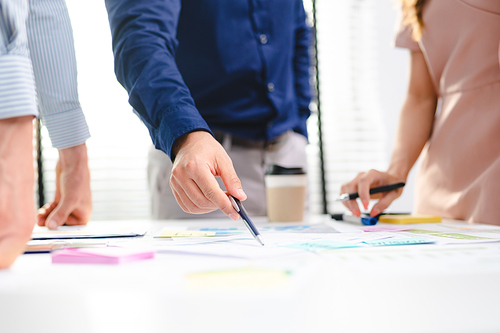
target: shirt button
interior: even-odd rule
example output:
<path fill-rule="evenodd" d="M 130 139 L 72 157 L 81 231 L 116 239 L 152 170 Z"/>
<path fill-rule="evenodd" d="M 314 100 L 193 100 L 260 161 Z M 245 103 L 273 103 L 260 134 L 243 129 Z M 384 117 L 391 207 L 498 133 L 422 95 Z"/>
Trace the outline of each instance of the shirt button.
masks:
<path fill-rule="evenodd" d="M 268 43 L 268 39 L 266 35 L 265 34 L 261 34 L 259 37 L 260 39 L 260 43 L 262 44 L 266 44 Z"/>
<path fill-rule="evenodd" d="M 275 87 L 273 83 L 268 83 L 267 85 L 267 89 L 269 92 L 273 92 L 275 89 Z"/>

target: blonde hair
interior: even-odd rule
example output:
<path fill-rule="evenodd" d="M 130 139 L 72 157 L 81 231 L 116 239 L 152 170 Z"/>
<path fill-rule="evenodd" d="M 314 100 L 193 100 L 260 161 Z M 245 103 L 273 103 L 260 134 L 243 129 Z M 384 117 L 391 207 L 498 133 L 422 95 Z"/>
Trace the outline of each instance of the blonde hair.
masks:
<path fill-rule="evenodd" d="M 421 39 L 422 33 L 424 26 L 422 15 L 424 4 L 426 0 L 401 0 L 403 19 L 403 24 L 412 27 L 412 35 L 413 39 L 417 41 Z"/>

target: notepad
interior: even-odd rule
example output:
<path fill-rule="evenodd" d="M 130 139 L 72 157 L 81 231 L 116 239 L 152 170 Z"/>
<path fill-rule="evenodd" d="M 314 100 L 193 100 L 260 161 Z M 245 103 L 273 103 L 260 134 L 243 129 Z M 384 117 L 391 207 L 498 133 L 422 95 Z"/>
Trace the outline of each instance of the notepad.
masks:
<path fill-rule="evenodd" d="M 437 216 L 421 215 L 409 215 L 403 214 L 401 215 L 383 215 L 379 216 L 379 222 L 399 224 L 407 224 L 428 223 L 437 223 L 441 222 L 441 217 Z"/>
<path fill-rule="evenodd" d="M 104 248 L 78 249 L 67 249 L 53 252 L 52 257 L 52 263 L 62 263 L 85 264 L 118 264 L 154 258 L 155 252 L 150 250 L 142 250 L 114 247 L 108 247 Z"/>

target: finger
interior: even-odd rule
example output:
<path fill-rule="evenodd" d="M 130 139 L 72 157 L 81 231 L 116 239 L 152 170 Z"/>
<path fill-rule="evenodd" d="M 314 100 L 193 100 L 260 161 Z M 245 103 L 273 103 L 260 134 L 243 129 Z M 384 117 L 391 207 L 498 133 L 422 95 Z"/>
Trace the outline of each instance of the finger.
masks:
<path fill-rule="evenodd" d="M 382 173 L 376 170 L 372 169 L 366 173 L 359 179 L 358 184 L 358 194 L 364 208 L 367 209 L 369 204 L 370 196 L 369 190 L 375 185 L 380 183 L 382 179 Z"/>
<path fill-rule="evenodd" d="M 57 205 L 57 203 L 56 202 L 52 202 L 46 204 L 40 208 L 37 212 L 36 218 L 37 220 L 37 225 L 41 226 L 45 226 L 47 217 L 54 209 Z"/>
<path fill-rule="evenodd" d="M 348 193 L 353 193 L 358 191 L 358 184 L 359 178 L 363 176 L 365 174 L 363 173 L 359 173 L 352 181 L 341 186 L 341 194 Z M 344 201 L 342 202 L 344 206 L 348 208 L 353 214 L 354 215 L 359 217 L 361 214 L 358 204 L 356 200 L 347 200 L 349 201 Z"/>
<path fill-rule="evenodd" d="M 200 176 L 196 177 L 194 180 L 206 199 L 207 199 L 211 202 L 225 214 L 233 220 L 237 220 L 239 217 L 237 213 L 234 209 L 228 197 L 225 193 L 220 187 L 217 181 L 213 175 L 209 171 L 208 174 L 211 176 L 206 176 L 207 173 L 201 173 Z"/>
<path fill-rule="evenodd" d="M 235 197 L 241 201 L 247 200 L 247 196 L 242 187 L 241 182 L 235 170 L 231 160 L 227 158 L 218 163 L 219 175 L 225 186 L 227 190 L 227 193 Z"/>
<path fill-rule="evenodd" d="M 184 183 L 191 183 L 190 189 L 186 190 L 176 179 L 172 179 L 170 184 L 174 195 L 179 205 L 185 212 L 195 214 L 201 214 L 210 212 L 216 210 L 217 208 L 215 205 L 206 199 L 201 191 L 192 180 L 185 181 Z M 194 191 L 197 193 L 192 195 L 198 198 L 193 201 L 190 197 L 186 191 Z M 202 202 L 203 200 L 203 204 L 196 205 L 195 201 Z"/>
<path fill-rule="evenodd" d="M 219 208 L 208 199 L 207 199 L 202 191 L 193 179 L 187 179 L 181 182 L 174 178 L 171 185 L 174 187 L 179 197 L 182 201 L 188 210 L 188 212 L 198 214 L 210 212 Z M 207 177 L 215 178 L 210 173 Z"/>
<path fill-rule="evenodd" d="M 46 220 L 46 226 L 50 229 L 56 229 L 60 226 L 65 225 L 66 221 L 73 210 L 74 209 L 73 205 L 67 204 L 66 200 L 64 200 L 59 203 L 49 215 Z"/>
<path fill-rule="evenodd" d="M 183 211 L 187 213 L 191 213 L 190 211 L 185 204 L 184 204 L 182 199 L 180 195 L 171 187 L 172 191 L 173 194 L 179 206 Z"/>
<path fill-rule="evenodd" d="M 69 215 L 64 224 L 67 225 L 85 225 L 88 223 L 89 219 L 90 218 L 88 218 L 81 216 L 77 213 L 73 213 Z"/>
<path fill-rule="evenodd" d="M 388 192 L 373 206 L 371 211 L 370 214 L 371 217 L 378 215 L 388 208 L 391 203 L 401 195 L 402 191 L 402 190 L 398 191 L 392 191 Z"/>

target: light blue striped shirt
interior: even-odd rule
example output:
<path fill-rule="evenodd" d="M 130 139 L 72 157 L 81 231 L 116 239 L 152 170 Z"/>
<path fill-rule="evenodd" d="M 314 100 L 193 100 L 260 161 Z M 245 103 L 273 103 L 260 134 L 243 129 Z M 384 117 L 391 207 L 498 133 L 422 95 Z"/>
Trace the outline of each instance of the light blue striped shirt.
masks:
<path fill-rule="evenodd" d="M 0 30 L 1 34 L 0 59 L 0 119 L 28 115 L 37 115 L 35 83 L 42 122 L 48 129 L 52 144 L 55 148 L 62 149 L 78 145 L 85 142 L 90 136 L 86 121 L 78 99 L 76 62 L 71 24 L 64 0 L 0 0 Z"/>

